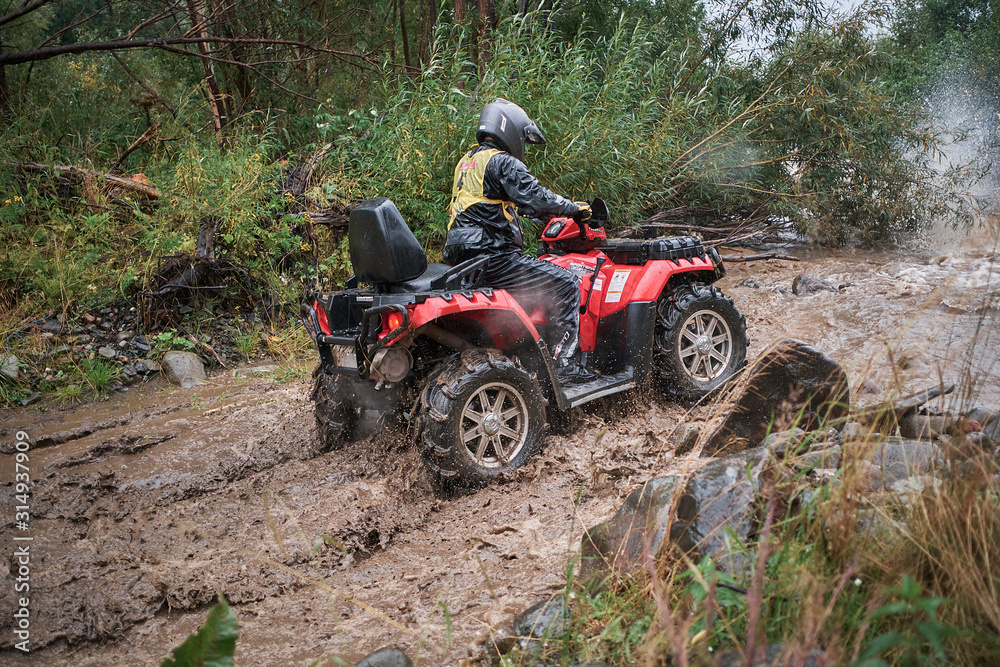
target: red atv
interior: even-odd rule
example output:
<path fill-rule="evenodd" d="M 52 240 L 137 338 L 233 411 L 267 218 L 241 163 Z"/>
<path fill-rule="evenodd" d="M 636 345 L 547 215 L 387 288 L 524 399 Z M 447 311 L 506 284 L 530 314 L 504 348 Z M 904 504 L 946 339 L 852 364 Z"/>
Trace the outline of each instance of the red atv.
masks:
<path fill-rule="evenodd" d="M 592 220 L 582 224 L 564 216 L 550 219 L 540 238 L 548 253 L 541 257 L 578 274 L 581 286 L 580 348 L 584 363 L 599 376 L 588 383 L 560 386 L 551 356 L 538 330 L 547 325 L 543 312 L 527 312 L 504 290 L 480 286 L 488 258 L 478 257 L 456 266 L 428 264 L 424 251 L 392 202 L 384 198 L 365 201 L 350 212 L 349 249 L 355 274 L 344 291 L 317 295 L 307 313 L 321 357 L 313 391 L 319 433 L 329 448 L 364 437 L 386 420 L 408 420 L 427 464 L 443 485 L 479 486 L 524 464 L 539 448 L 548 429 L 547 410 L 562 411 L 657 380 L 663 389 L 687 398 L 697 398 L 723 385 L 745 362 L 747 344 L 745 319 L 712 283 L 726 274 L 716 250 L 706 251 L 698 237 L 655 238 L 644 240 L 608 239 L 603 228 L 610 216 L 604 201 L 594 200 Z"/>

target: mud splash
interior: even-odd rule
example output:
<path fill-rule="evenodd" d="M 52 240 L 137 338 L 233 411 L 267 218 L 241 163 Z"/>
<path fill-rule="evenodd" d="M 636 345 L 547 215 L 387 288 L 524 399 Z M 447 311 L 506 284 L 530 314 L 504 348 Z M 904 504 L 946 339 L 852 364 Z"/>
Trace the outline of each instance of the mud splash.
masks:
<path fill-rule="evenodd" d="M 389 434 L 332 452 L 319 452 L 306 381 L 286 385 L 263 379 L 238 380 L 217 376 L 211 385 L 189 390 L 149 388 L 90 406 L 0 413 L 0 427 L 27 430 L 37 442 L 30 458 L 35 485 L 33 498 L 32 649 L 24 664 L 158 662 L 201 622 L 218 592 L 229 598 L 241 620 L 238 664 L 287 665 L 336 655 L 350 661 L 384 645 L 399 645 L 422 664 L 456 664 L 478 653 L 488 629 L 506 624 L 518 612 L 563 587 L 584 528 L 605 519 L 631 490 L 647 478 L 692 464 L 684 457 L 674 458 L 667 437 L 685 415 L 685 407 L 643 394 L 591 405 L 566 435 L 548 437 L 544 451 L 509 481 L 467 497 L 443 498 L 434 493 L 415 449 Z M 999 329 L 996 325 L 1000 257 L 995 246 L 951 249 L 948 254 L 850 251 L 797 251 L 804 262 L 733 264 L 721 286 L 747 316 L 753 358 L 769 343 L 792 335 L 818 347 L 847 368 L 857 400 L 871 403 L 886 394 L 974 376 L 979 379 L 976 403 L 1000 405 Z M 840 292 L 797 297 L 790 293 L 792 278 L 806 270 L 843 287 Z M 0 459 L 0 507 L 13 506 L 13 455 L 5 448 Z M 0 564 L 4 583 L 0 609 L 13 609 L 9 554 Z M 12 657 L 10 613 L 0 616 L 0 657 Z M 4 518 L 1 536 L 7 545 L 14 526 Z M 740 286 L 752 276 L 761 287 Z"/>

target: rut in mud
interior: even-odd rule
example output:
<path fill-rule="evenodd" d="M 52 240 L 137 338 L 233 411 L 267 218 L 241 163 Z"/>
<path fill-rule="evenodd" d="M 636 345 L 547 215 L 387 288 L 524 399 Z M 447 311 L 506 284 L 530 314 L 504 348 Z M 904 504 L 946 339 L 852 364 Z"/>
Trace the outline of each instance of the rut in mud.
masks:
<path fill-rule="evenodd" d="M 306 380 L 287 384 L 217 375 L 209 385 L 187 390 L 146 387 L 105 402 L 74 408 L 29 409 L 0 414 L 6 448 L 13 429 L 26 429 L 37 442 L 32 452 L 32 649 L 26 664 L 100 664 L 157 662 L 199 625 L 218 592 L 235 606 L 241 625 L 236 662 L 257 665 L 307 664 L 329 654 L 352 660 L 386 644 L 398 645 L 423 664 L 455 664 L 478 651 L 486 632 L 564 585 L 566 568 L 578 549 L 583 529 L 605 519 L 629 492 L 646 479 L 692 463 L 673 456 L 668 437 L 687 407 L 641 393 L 591 404 L 566 435 L 548 436 L 544 450 L 508 481 L 471 495 L 447 498 L 434 493 L 417 450 L 397 437 L 383 436 L 330 452 L 320 452 Z M 961 250 L 948 255 L 847 252 L 806 253 L 801 263 L 733 264 L 721 287 L 747 317 L 751 360 L 769 343 L 790 335 L 813 344 L 846 367 L 857 399 L 871 403 L 898 382 L 911 391 L 971 373 L 980 378 L 978 404 L 1000 405 L 996 304 L 1000 259 L 994 251 Z M 800 298 L 788 293 L 793 277 L 806 270 L 843 288 Z M 14 505 L 12 449 L 7 448 L 0 467 L 0 506 Z M 0 617 L 0 657 L 13 654 L 10 614 Z M 14 608 L 12 586 L 4 585 L 0 609 Z M 10 579 L 11 559 L 0 560 L 0 576 Z M 6 545 L 14 525 L 6 517 L 2 528 Z M 760 287 L 740 285 L 752 276 Z"/>

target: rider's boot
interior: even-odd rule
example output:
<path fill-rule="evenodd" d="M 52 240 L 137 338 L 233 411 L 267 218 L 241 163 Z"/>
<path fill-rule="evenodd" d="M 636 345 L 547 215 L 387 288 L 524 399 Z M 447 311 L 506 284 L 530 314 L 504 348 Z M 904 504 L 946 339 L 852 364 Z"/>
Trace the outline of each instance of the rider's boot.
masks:
<path fill-rule="evenodd" d="M 556 376 L 562 386 L 575 385 L 589 382 L 598 378 L 597 374 L 591 371 L 582 363 L 575 358 L 569 358 L 558 364 L 556 370 Z"/>

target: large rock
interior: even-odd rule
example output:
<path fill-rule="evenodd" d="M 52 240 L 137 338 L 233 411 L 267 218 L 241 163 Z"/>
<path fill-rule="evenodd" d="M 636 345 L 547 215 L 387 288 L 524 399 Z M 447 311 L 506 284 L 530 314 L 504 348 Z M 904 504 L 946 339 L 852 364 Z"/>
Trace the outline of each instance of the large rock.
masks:
<path fill-rule="evenodd" d="M 695 562 L 703 557 L 712 557 L 720 569 L 735 575 L 743 575 L 749 563 L 738 543 L 744 543 L 756 527 L 755 502 L 759 476 L 769 459 L 767 448 L 759 448 L 721 458 L 703 467 L 689 480 L 677 505 L 673 530 L 678 548 L 689 553 L 693 552 Z"/>
<path fill-rule="evenodd" d="M 624 575 L 643 567 L 643 556 L 646 549 L 655 556 L 667 535 L 666 531 L 671 521 L 675 491 L 680 478 L 671 476 L 651 479 L 629 495 L 624 503 L 610 519 L 588 530 L 583 536 L 581 574 L 586 579 L 597 573 L 611 572 Z"/>
<path fill-rule="evenodd" d="M 796 277 L 793 281 L 792 286 L 792 290 L 795 295 L 803 295 L 816 293 L 821 291 L 840 292 L 839 288 L 828 281 L 812 274 L 804 273 Z"/>
<path fill-rule="evenodd" d="M 1000 412 L 988 410 L 978 406 L 967 414 L 967 418 L 976 421 L 991 440 L 996 441 L 1000 440 Z"/>
<path fill-rule="evenodd" d="M 367 656 L 357 663 L 354 667 L 412 667 L 413 663 L 403 651 L 395 648 L 383 648 Z"/>
<path fill-rule="evenodd" d="M 588 530 L 583 540 L 581 574 L 584 579 L 608 573 L 623 575 L 644 568 L 646 553 L 655 558 L 668 542 L 687 552 L 696 560 L 706 556 L 713 557 L 720 568 L 734 574 L 742 574 L 747 562 L 738 549 L 732 549 L 733 540 L 745 541 L 756 528 L 755 501 L 759 476 L 770 458 L 769 452 L 763 447 L 714 460 L 692 475 L 677 494 L 680 477 L 654 478 L 632 493 L 615 514 L 605 522 Z"/>
<path fill-rule="evenodd" d="M 735 398 L 718 428 L 704 439 L 702 454 L 710 456 L 741 451 L 760 444 L 767 433 L 781 431 L 796 427 L 811 431 L 822 421 L 845 419 L 849 411 L 850 391 L 846 373 L 835 361 L 801 341 L 785 339 L 763 354 L 733 389 Z"/>
<path fill-rule="evenodd" d="M 516 616 L 514 623 L 514 632 L 520 639 L 543 638 L 558 638 L 563 636 L 569 627 L 569 614 L 563 594 L 557 594 L 546 600 L 536 604 Z M 522 649 L 526 647 L 522 641 Z"/>
<path fill-rule="evenodd" d="M 18 380 L 19 364 L 20 362 L 17 356 L 13 354 L 4 354 L 0 356 L 0 375 L 1 375 L 11 380 Z"/>
<path fill-rule="evenodd" d="M 161 361 L 161 367 L 164 373 L 170 381 L 183 387 L 188 388 L 202 384 L 206 377 L 204 366 L 201 360 L 196 354 L 190 352 L 172 351 L 166 353 Z"/>

